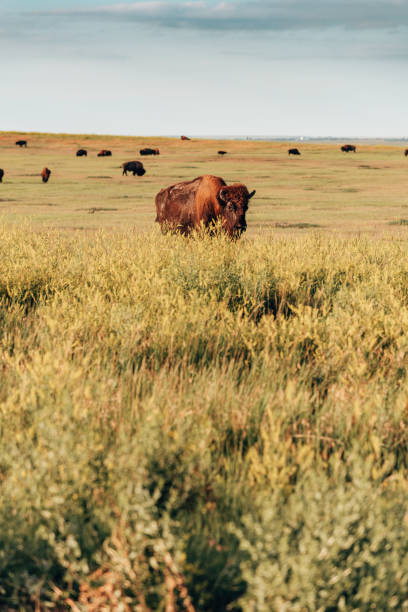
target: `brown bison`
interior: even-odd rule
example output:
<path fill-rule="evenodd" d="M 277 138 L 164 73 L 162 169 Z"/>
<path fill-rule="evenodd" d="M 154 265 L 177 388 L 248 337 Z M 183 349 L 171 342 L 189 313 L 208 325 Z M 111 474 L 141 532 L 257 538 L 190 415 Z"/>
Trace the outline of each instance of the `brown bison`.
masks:
<path fill-rule="evenodd" d="M 79 149 L 76 153 L 77 158 L 78 157 L 87 156 L 87 150 L 83 149 Z"/>
<path fill-rule="evenodd" d="M 27 141 L 25 140 L 17 140 L 15 144 L 20 147 L 27 147 Z"/>
<path fill-rule="evenodd" d="M 4 170 L 0 168 L 0 182 L 1 184 L 4 174 Z"/>
<path fill-rule="evenodd" d="M 346 152 L 356 152 L 356 148 L 355 146 L 350 144 L 346 144 L 341 147 L 341 151 Z"/>
<path fill-rule="evenodd" d="M 227 154 L 227 151 L 221 150 L 220 149 L 217 153 L 222 156 Z"/>
<path fill-rule="evenodd" d="M 408 149 L 406 149 L 404 153 L 405 156 L 408 156 Z"/>
<path fill-rule="evenodd" d="M 292 148 L 288 150 L 288 155 L 301 155 L 300 151 L 296 148 Z"/>
<path fill-rule="evenodd" d="M 102 149 L 97 155 L 98 157 L 111 156 L 112 156 L 112 152 L 109 150 Z"/>
<path fill-rule="evenodd" d="M 47 183 L 51 174 L 51 170 L 46 167 L 44 167 L 41 173 L 42 181 L 45 183 Z"/>
<path fill-rule="evenodd" d="M 144 156 L 151 155 L 159 155 L 160 153 L 159 149 L 145 148 L 140 150 L 140 155 Z"/>
<path fill-rule="evenodd" d="M 161 190 L 155 197 L 157 215 L 156 220 L 160 225 L 163 232 L 167 229 L 177 230 L 186 235 L 192 230 L 203 225 L 207 227 L 219 219 L 225 231 L 231 236 L 237 237 L 246 230 L 247 225 L 245 217 L 249 200 L 255 195 L 255 190 L 249 193 L 246 186 L 242 184 L 235 184 L 227 186 L 223 179 L 212 175 L 204 175 L 191 181 L 178 183 Z"/>
<path fill-rule="evenodd" d="M 137 161 L 129 161 L 131 162 L 126 162 L 122 164 L 122 168 L 123 170 L 122 175 L 126 175 L 127 177 L 127 172 L 132 172 L 134 177 L 135 176 L 143 176 L 146 172 L 144 168 L 142 163 Z"/>
<path fill-rule="evenodd" d="M 192 140 L 188 137 L 183 135 L 179 138 L 181 138 L 181 140 L 185 141 Z"/>

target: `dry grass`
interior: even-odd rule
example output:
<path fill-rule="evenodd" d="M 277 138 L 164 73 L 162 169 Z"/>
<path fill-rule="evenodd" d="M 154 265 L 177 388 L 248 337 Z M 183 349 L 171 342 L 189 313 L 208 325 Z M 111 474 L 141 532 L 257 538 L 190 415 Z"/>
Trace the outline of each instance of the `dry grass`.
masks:
<path fill-rule="evenodd" d="M 222 235 L 185 238 L 153 232 L 48 232 L 2 225 L 0 233 L 0 608 L 16 610 L 173 611 L 211 611 L 256 612 L 408 609 L 407 467 L 408 463 L 408 267 L 405 241 L 332 238 L 316 233 L 293 238 L 268 236 L 232 242 Z"/>
<path fill-rule="evenodd" d="M 406 229 L 391 222 L 405 217 L 408 205 L 407 184 L 408 161 L 403 155 L 403 147 L 383 145 L 358 145 L 356 154 L 343 154 L 338 144 L 323 144 L 275 142 L 194 140 L 183 142 L 178 139 L 95 136 L 0 133 L 0 165 L 7 173 L 0 189 L 0 214 L 7 221 L 20 222 L 28 217 L 36 227 L 93 230 L 100 228 L 145 230 L 153 227 L 155 215 L 154 196 L 161 188 L 171 183 L 208 173 L 221 176 L 229 182 L 242 181 L 257 192 L 248 212 L 249 236 L 264 230 L 272 230 L 276 233 L 297 235 L 317 226 L 318 231 L 352 233 L 366 232 L 377 236 L 384 235 L 405 236 Z M 144 177 L 122 177 L 121 162 L 141 158 L 148 172 Z M 160 147 L 161 157 L 140 158 L 139 150 L 146 146 Z M 39 174 L 44 165 L 52 169 L 52 176 L 48 185 L 41 184 Z M 288 157 L 287 148 L 297 143 L 303 154 L 298 158 Z M 28 139 L 28 149 L 19 149 L 13 144 L 20 135 Z M 97 158 L 96 154 L 102 148 L 110 148 L 114 155 L 110 158 Z M 81 147 L 88 148 L 88 158 L 75 158 L 75 151 Z M 219 149 L 226 149 L 229 153 L 222 157 L 216 154 Z"/>
<path fill-rule="evenodd" d="M 199 141 L 58 135 L 28 135 L 28 150 L 15 148 L 16 134 L 1 134 L 0 164 L 7 172 L 0 188 L 0 208 L 5 221 L 0 228 L 0 608 L 9 610 L 136 611 L 327 612 L 337 610 L 408 610 L 408 267 L 406 255 L 407 162 L 400 149 L 382 145 L 358 147 L 358 154 L 341 154 L 336 145 L 304 144 L 301 158 L 287 158 L 288 143 Z M 154 194 L 165 184 L 211 172 L 258 190 L 249 211 L 249 233 L 235 243 L 224 236 L 163 236 L 154 226 Z M 141 146 L 160 147 L 161 157 L 145 158 L 145 177 L 121 177 L 120 162 L 136 158 Z M 46 164 L 53 172 L 49 185 L 42 184 L 39 173 Z M 100 148 L 111 148 L 113 158 L 96 158 Z M 75 158 L 78 147 L 88 147 L 89 158 Z M 230 153 L 221 159 L 215 152 L 222 147 Z"/>

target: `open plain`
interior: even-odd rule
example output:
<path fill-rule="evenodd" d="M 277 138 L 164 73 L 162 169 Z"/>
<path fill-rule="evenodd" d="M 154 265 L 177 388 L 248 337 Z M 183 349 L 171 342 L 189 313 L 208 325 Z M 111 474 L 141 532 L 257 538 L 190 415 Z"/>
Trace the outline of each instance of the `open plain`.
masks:
<path fill-rule="evenodd" d="M 287 152 L 293 143 L 275 142 L 194 139 L 186 142 L 176 138 L 148 138 L 78 135 L 15 134 L 3 132 L 0 136 L 0 167 L 6 171 L 0 194 L 0 215 L 6 221 L 30 220 L 34 227 L 72 229 L 133 229 L 140 231 L 152 228 L 155 217 L 154 197 L 160 189 L 175 182 L 192 179 L 203 174 L 212 174 L 223 177 L 227 182 L 244 182 L 250 190 L 257 190 L 248 212 L 248 236 L 271 229 L 282 235 L 311 229 L 348 234 L 364 233 L 378 236 L 386 234 L 405 235 L 399 224 L 408 220 L 408 158 L 403 156 L 404 146 L 373 143 L 357 144 L 357 153 L 341 153 L 339 143 L 296 143 L 302 152 L 300 157 L 289 157 Z M 143 177 L 122 176 L 121 163 L 131 160 L 142 160 L 147 171 Z M 159 147 L 161 156 L 142 158 L 138 151 L 147 146 Z M 52 176 L 47 186 L 42 184 L 39 175 L 44 166 L 51 168 Z M 96 153 L 103 148 L 112 149 L 112 157 L 98 158 Z M 28 147 L 19 149 L 14 143 L 20 138 L 28 139 Z M 88 150 L 88 156 L 77 158 L 74 152 L 82 147 Z M 216 154 L 219 148 L 228 151 L 223 157 Z"/>
<path fill-rule="evenodd" d="M 408 161 L 401 146 L 357 145 L 357 153 L 343 154 L 335 144 L 303 144 L 300 157 L 287 158 L 288 143 L 27 135 L 28 149 L 16 149 L 17 133 L 0 135 L 0 165 L 6 172 L 0 195 L 0 608 L 8 611 L 137 612 L 224 612 L 408 610 Z M 247 235 L 233 242 L 223 234 L 162 235 L 154 223 L 154 196 L 162 186 L 209 172 L 258 190 L 249 207 Z M 121 162 L 140 158 L 137 151 L 146 145 L 160 148 L 160 156 L 143 159 L 147 172 L 143 177 L 122 177 Z M 45 165 L 53 171 L 46 185 L 39 174 Z M 102 147 L 112 150 L 112 158 L 95 157 Z M 87 159 L 74 156 L 80 146 L 89 150 Z"/>

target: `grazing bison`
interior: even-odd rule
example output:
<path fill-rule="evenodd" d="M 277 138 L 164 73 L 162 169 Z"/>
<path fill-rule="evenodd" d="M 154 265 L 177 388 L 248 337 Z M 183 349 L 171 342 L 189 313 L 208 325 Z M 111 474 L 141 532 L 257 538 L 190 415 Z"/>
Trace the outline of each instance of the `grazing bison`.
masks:
<path fill-rule="evenodd" d="M 122 168 L 123 170 L 122 175 L 126 175 L 127 177 L 127 172 L 132 172 L 134 177 L 135 175 L 139 176 L 143 176 L 146 172 L 144 168 L 142 163 L 137 161 L 129 161 L 131 162 L 126 162 L 122 164 Z"/>
<path fill-rule="evenodd" d="M 97 155 L 98 157 L 111 156 L 112 154 L 113 153 L 109 150 L 104 150 L 103 148 Z"/>
<path fill-rule="evenodd" d="M 218 153 L 218 155 L 222 155 L 222 156 L 228 153 L 226 152 L 228 151 L 220 150 L 216 153 Z"/>
<path fill-rule="evenodd" d="M 408 149 L 406 149 L 404 153 L 405 156 L 408 156 Z"/>
<path fill-rule="evenodd" d="M 27 147 L 27 141 L 25 140 L 17 140 L 15 144 L 20 147 Z"/>
<path fill-rule="evenodd" d="M 0 168 L 0 182 L 1 184 L 4 174 L 4 170 Z"/>
<path fill-rule="evenodd" d="M 188 137 L 183 135 L 179 138 L 181 138 L 181 140 L 185 141 L 192 140 Z"/>
<path fill-rule="evenodd" d="M 341 147 L 341 151 L 346 152 L 356 152 L 356 148 L 355 146 L 350 144 L 346 144 Z"/>
<path fill-rule="evenodd" d="M 79 149 L 76 153 L 77 158 L 78 157 L 87 156 L 87 150 L 83 149 Z"/>
<path fill-rule="evenodd" d="M 156 220 L 160 225 L 163 232 L 167 229 L 177 230 L 186 235 L 192 230 L 203 224 L 206 228 L 219 218 L 225 231 L 232 237 L 237 237 L 246 230 L 247 225 L 245 217 L 249 200 L 255 195 L 255 190 L 249 193 L 246 186 L 242 184 L 235 184 L 227 186 L 224 179 L 210 175 L 204 175 L 191 181 L 178 183 L 161 190 L 155 197 L 157 215 Z"/>
<path fill-rule="evenodd" d="M 151 155 L 159 155 L 160 153 L 159 149 L 145 148 L 140 150 L 140 155 L 144 156 Z"/>
<path fill-rule="evenodd" d="M 51 170 L 46 167 L 44 167 L 41 173 L 42 181 L 45 183 L 47 183 L 51 174 Z"/>
<path fill-rule="evenodd" d="M 288 155 L 301 155 L 300 151 L 296 148 L 292 148 L 288 150 Z"/>

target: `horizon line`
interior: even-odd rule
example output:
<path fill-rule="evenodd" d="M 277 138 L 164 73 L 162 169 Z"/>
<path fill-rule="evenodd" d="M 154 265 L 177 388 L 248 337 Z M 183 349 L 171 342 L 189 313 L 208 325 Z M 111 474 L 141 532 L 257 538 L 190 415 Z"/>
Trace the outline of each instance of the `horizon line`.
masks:
<path fill-rule="evenodd" d="M 408 141 L 408 136 L 352 136 L 348 135 L 344 136 L 323 135 L 315 136 L 308 135 L 262 134 L 202 134 L 188 133 L 189 137 L 193 139 L 225 140 L 250 140 L 293 141 L 321 141 L 325 140 L 336 141 L 350 140 L 381 141 Z M 143 138 L 169 138 L 180 139 L 181 134 L 136 134 L 91 132 L 53 132 L 33 130 L 12 130 L 2 129 L 0 134 L 24 134 L 66 136 L 85 136 L 108 137 Z"/>

